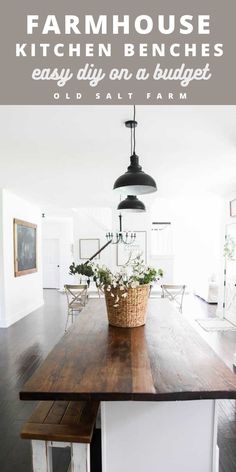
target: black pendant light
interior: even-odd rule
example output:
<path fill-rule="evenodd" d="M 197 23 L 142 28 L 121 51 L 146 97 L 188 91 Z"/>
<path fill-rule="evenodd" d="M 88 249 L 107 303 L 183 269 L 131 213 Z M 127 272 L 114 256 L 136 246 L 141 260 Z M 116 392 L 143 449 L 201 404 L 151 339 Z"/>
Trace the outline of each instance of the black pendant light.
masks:
<path fill-rule="evenodd" d="M 145 212 L 146 210 L 144 203 L 137 198 L 137 196 L 134 196 L 128 195 L 125 200 L 121 201 L 118 206 L 117 209 L 121 211 L 129 212 L 133 212 L 137 213 L 141 212 Z"/>
<path fill-rule="evenodd" d="M 136 154 L 135 150 L 136 142 L 135 129 L 138 123 L 135 119 L 136 110 L 134 105 L 134 119 L 125 122 L 126 127 L 130 128 L 131 132 L 131 151 L 130 164 L 126 172 L 118 178 L 115 182 L 113 189 L 121 193 L 125 193 L 133 196 L 138 195 L 152 193 L 157 191 L 156 181 L 149 175 L 144 172 L 139 164 L 139 158 Z"/>

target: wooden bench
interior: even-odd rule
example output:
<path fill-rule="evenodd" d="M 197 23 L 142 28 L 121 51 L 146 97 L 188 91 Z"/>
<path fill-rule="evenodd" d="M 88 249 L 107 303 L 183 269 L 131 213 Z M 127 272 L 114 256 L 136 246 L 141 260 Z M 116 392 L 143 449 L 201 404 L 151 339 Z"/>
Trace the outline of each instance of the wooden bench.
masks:
<path fill-rule="evenodd" d="M 71 472 L 90 472 L 90 445 L 99 406 L 99 402 L 79 401 L 74 402 L 58 401 L 42 401 L 37 406 L 29 420 L 22 428 L 21 435 L 22 439 L 30 439 L 32 444 L 33 472 L 53 472 L 52 455 L 52 447 L 71 447 Z"/>

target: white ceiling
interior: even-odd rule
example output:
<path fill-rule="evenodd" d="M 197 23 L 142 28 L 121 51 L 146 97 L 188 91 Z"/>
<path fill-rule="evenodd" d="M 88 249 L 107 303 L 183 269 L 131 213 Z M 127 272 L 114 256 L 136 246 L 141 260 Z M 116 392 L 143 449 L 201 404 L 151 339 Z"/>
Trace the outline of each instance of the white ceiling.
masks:
<path fill-rule="evenodd" d="M 81 206 L 114 206 L 119 198 L 111 190 L 115 179 L 127 169 L 130 153 L 130 138 L 129 131 L 124 125 L 124 121 L 132 118 L 132 106 L 1 106 L 0 111 L 0 187 L 8 188 L 19 195 L 38 203 L 43 210 L 52 209 L 69 209 Z M 139 123 L 137 130 L 137 152 L 144 170 L 156 179 L 158 187 L 157 194 L 142 199 L 148 203 L 154 198 L 210 191 L 225 196 L 236 190 L 236 106 L 181 106 L 137 106 L 137 119 Z"/>

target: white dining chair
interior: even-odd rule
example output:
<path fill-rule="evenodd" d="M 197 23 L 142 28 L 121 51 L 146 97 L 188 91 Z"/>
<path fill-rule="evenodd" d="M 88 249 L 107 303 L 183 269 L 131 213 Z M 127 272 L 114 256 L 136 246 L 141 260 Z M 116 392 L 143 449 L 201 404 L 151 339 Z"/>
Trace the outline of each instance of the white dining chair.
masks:
<path fill-rule="evenodd" d="M 70 285 L 66 284 L 64 287 L 67 299 L 67 318 L 65 328 L 66 332 L 70 316 L 71 317 L 72 324 L 74 320 L 74 315 L 80 313 L 85 306 L 88 300 L 88 288 L 87 284 Z"/>
<path fill-rule="evenodd" d="M 168 299 L 176 304 L 178 308 L 180 313 L 182 313 L 183 306 L 183 302 L 185 291 L 186 285 L 163 284 L 162 284 L 161 286 L 162 290 L 162 298 L 168 298 Z"/>

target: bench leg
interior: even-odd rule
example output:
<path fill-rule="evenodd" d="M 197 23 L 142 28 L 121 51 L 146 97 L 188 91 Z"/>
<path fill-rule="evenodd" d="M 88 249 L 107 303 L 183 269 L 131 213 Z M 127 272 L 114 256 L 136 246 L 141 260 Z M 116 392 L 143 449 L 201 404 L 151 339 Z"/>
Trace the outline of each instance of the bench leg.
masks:
<path fill-rule="evenodd" d="M 31 441 L 32 447 L 33 472 L 53 472 L 52 459 L 52 452 L 51 447 L 49 447 L 46 441 L 34 440 Z"/>
<path fill-rule="evenodd" d="M 97 413 L 96 424 L 96 429 L 101 429 L 101 408 L 100 405 Z"/>
<path fill-rule="evenodd" d="M 71 472 L 90 472 L 90 445 L 88 444 L 73 443 L 72 445 L 71 443 Z"/>

